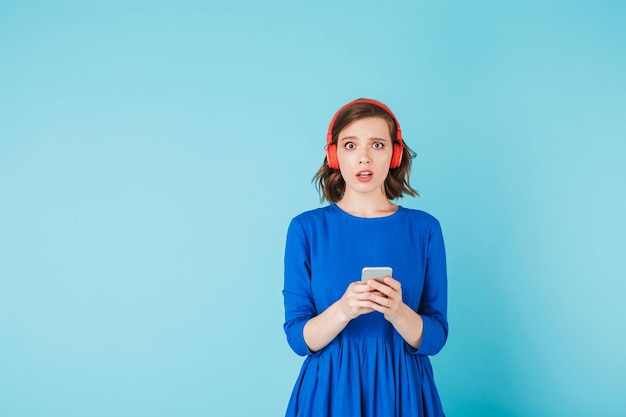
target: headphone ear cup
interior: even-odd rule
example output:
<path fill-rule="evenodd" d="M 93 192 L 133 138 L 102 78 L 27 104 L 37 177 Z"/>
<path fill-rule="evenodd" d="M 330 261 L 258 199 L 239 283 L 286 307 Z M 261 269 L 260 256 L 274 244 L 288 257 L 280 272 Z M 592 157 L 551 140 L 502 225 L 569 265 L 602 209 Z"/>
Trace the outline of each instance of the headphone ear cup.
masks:
<path fill-rule="evenodd" d="M 339 168 L 339 162 L 337 156 L 337 148 L 336 144 L 330 144 L 326 146 L 327 159 L 327 163 L 330 168 L 338 170 Z"/>
<path fill-rule="evenodd" d="M 400 167 L 402 160 L 403 149 L 403 145 L 399 144 L 394 144 L 394 146 L 390 168 L 392 169 Z"/>

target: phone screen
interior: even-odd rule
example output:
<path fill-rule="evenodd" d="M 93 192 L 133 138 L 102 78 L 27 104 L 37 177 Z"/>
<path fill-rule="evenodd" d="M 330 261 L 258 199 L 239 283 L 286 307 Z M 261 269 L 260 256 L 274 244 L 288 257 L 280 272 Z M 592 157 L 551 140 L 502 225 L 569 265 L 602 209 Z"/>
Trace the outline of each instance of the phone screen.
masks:
<path fill-rule="evenodd" d="M 375 279 L 382 282 L 385 276 L 392 276 L 392 267 L 363 267 L 362 272 L 361 280 L 366 281 L 370 279 Z"/>

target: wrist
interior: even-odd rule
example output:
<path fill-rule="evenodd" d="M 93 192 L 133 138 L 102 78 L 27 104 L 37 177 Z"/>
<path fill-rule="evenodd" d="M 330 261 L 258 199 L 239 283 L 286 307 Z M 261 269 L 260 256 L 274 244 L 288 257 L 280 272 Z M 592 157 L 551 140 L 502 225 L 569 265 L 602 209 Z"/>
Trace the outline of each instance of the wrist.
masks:
<path fill-rule="evenodd" d="M 397 313 L 389 320 L 393 326 L 401 326 L 409 321 L 412 315 L 416 313 L 409 307 L 403 302 L 398 309 Z"/>
<path fill-rule="evenodd" d="M 333 315 L 339 324 L 343 326 L 347 325 L 351 321 L 352 317 L 344 310 L 344 304 L 342 298 L 332 305 L 333 310 L 335 310 Z"/>

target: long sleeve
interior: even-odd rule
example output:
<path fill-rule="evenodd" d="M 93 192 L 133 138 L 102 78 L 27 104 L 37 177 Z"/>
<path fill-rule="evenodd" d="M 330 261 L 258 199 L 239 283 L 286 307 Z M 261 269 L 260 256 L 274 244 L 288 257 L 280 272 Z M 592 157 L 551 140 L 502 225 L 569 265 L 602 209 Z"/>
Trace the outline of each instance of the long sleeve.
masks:
<path fill-rule="evenodd" d="M 448 333 L 447 310 L 447 280 L 445 248 L 441 228 L 437 221 L 436 226 L 430 231 L 428 245 L 424 287 L 418 311 L 423 320 L 423 333 L 420 347 L 414 353 L 426 355 L 433 355 L 438 353 L 446 343 Z"/>
<path fill-rule="evenodd" d="M 298 219 L 292 219 L 287 234 L 284 262 L 284 287 L 283 292 L 285 312 L 285 321 L 283 326 L 289 344 L 296 354 L 303 356 L 313 354 L 305 343 L 303 329 L 308 320 L 317 315 L 317 311 L 313 299 L 311 288 L 311 268 L 309 243 L 303 228 Z"/>

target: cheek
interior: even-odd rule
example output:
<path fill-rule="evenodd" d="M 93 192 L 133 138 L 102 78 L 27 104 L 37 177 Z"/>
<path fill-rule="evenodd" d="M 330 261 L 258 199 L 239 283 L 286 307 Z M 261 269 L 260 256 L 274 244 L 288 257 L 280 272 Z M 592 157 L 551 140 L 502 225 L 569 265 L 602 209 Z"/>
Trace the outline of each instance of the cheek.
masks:
<path fill-rule="evenodd" d="M 380 156 L 377 160 L 378 165 L 381 167 L 387 166 L 388 168 L 391 164 L 392 154 L 392 152 L 390 152 L 384 151 L 386 152 L 381 152 Z"/>
<path fill-rule="evenodd" d="M 348 170 L 349 164 L 348 165 L 347 161 L 343 160 L 343 162 L 340 158 L 339 163 L 339 169 L 341 174 L 344 179 L 345 181 L 345 179 L 348 174 L 349 168 Z"/>
<path fill-rule="evenodd" d="M 353 153 L 338 150 L 337 155 L 338 160 L 341 167 L 345 165 L 349 165 L 353 163 L 354 156 L 354 152 L 351 152 Z"/>

